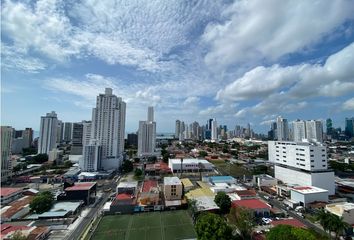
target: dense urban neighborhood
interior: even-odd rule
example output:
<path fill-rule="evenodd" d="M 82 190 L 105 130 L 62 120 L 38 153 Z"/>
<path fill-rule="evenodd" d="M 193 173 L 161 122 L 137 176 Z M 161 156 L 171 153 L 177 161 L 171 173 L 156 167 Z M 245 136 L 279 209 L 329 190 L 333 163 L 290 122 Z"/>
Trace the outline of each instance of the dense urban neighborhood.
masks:
<path fill-rule="evenodd" d="M 18 235 L 28 239 L 220 239 L 282 239 L 284 233 L 304 236 L 308 239 L 327 239 L 352 236 L 354 220 L 354 167 L 353 118 L 346 118 L 346 131 L 338 135 L 329 123 L 324 133 L 321 121 L 296 121 L 289 124 L 286 119 L 279 116 L 272 126 L 268 136 L 256 135 L 249 125 L 245 128 L 238 126 L 229 131 L 226 126 L 217 126 L 215 119 L 209 119 L 204 127 L 195 122 L 189 126 L 183 122 L 176 120 L 175 134 L 157 134 L 153 107 L 149 107 L 147 120 L 140 121 L 138 133 L 130 133 L 124 140 L 124 102 L 113 94 L 110 88 L 105 93 L 98 96 L 92 120 L 79 123 L 61 123 L 54 111 L 41 118 L 41 129 L 39 137 L 33 140 L 33 131 L 29 128 L 19 131 L 9 127 L 1 127 L 2 158 L 7 159 L 6 168 L 2 170 L 1 205 L 2 239 L 17 239 Z M 111 131 L 116 131 L 117 138 L 112 138 Z"/>
<path fill-rule="evenodd" d="M 354 0 L 38 0 L 0 0 L 1 21 L 0 78 L 0 208 L 0 240 L 354 240 Z"/>

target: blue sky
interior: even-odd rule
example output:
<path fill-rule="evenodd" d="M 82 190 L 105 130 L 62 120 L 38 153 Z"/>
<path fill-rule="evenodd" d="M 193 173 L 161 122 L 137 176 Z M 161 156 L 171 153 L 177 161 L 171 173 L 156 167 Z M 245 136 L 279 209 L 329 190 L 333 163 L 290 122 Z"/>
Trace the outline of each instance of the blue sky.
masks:
<path fill-rule="evenodd" d="M 115 94 L 122 97 L 127 103 L 126 132 L 135 131 L 138 126 L 138 121 L 146 118 L 147 106 L 154 105 L 158 132 L 173 132 L 176 118 L 189 122 L 196 120 L 205 125 L 207 118 L 216 118 L 220 124 L 227 124 L 231 129 L 237 124 L 246 125 L 249 121 L 255 130 L 264 132 L 269 128 L 269 124 L 278 114 L 289 119 L 325 119 L 331 116 L 336 126 L 343 126 L 345 117 L 354 116 L 354 0 L 290 1 L 281 0 L 225 1 L 197 1 L 193 0 L 157 1 L 112 1 L 58 1 L 54 0 L 32 1 L 3 0 L 1 10 L 1 58 L 1 112 L 1 124 L 18 128 L 31 127 L 38 131 L 40 116 L 54 109 L 62 121 L 73 121 L 89 120 L 96 95 L 103 92 L 105 87 L 112 87 Z"/>

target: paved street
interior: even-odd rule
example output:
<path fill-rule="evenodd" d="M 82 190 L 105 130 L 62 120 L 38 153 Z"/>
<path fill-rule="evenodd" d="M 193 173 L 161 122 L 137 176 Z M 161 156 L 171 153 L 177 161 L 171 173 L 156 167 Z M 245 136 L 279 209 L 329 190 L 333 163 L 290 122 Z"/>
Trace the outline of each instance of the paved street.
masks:
<path fill-rule="evenodd" d="M 264 197 L 269 195 L 263 192 L 258 191 L 259 196 L 264 200 L 268 202 L 273 206 L 284 211 L 288 213 L 290 217 L 292 217 L 300 221 L 309 228 L 312 228 L 317 232 L 321 234 L 326 234 L 323 230 L 321 226 L 317 225 L 302 217 L 296 214 L 296 212 L 291 210 L 287 210 L 285 206 L 279 201 L 275 199 L 272 199 L 266 200 Z"/>

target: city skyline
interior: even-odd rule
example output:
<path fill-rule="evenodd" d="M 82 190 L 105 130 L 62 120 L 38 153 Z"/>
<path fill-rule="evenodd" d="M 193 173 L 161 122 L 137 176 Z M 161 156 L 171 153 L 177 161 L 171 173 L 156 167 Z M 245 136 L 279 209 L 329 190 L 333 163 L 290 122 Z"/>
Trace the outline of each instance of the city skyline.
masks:
<path fill-rule="evenodd" d="M 106 88 L 110 88 L 127 103 L 126 132 L 134 132 L 138 130 L 139 119 L 146 119 L 146 108 L 152 104 L 156 111 L 157 132 L 174 132 L 176 118 L 191 123 L 195 121 L 202 125 L 206 124 L 207 119 L 216 118 L 218 123 L 233 128 L 236 124 L 245 126 L 250 122 L 255 132 L 267 133 L 270 124 L 279 114 L 289 121 L 332 118 L 334 127 L 344 127 L 345 117 L 352 117 L 354 110 L 354 32 L 353 1 L 322 1 L 318 4 L 298 1 L 286 1 L 265 3 L 261 1 L 228 2 L 153 2 L 139 3 L 127 2 L 122 9 L 117 4 L 101 3 L 29 2 L 4 1 L 2 5 L 2 125 L 8 125 L 18 129 L 30 127 L 39 132 L 40 116 L 54 110 L 62 122 L 78 122 L 91 119 L 91 109 L 95 104 L 96 96 Z M 270 15 L 267 9 L 278 9 L 283 15 Z"/>

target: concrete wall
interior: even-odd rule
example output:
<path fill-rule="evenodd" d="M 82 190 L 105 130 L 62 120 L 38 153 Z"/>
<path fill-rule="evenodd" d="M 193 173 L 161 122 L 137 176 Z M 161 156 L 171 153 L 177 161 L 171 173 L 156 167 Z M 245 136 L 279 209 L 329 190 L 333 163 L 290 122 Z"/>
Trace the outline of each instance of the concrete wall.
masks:
<path fill-rule="evenodd" d="M 166 200 L 178 200 L 182 199 L 182 184 L 178 185 L 164 185 L 164 195 Z M 172 195 L 172 191 L 171 190 L 172 186 L 176 186 L 176 195 Z"/>
<path fill-rule="evenodd" d="M 320 188 L 325 189 L 329 191 L 329 195 L 334 195 L 335 193 L 335 189 L 334 172 L 325 172 L 309 173 L 295 170 L 279 166 L 275 166 L 275 177 L 285 183 L 290 184 L 297 184 L 301 186 L 314 186 Z"/>
<path fill-rule="evenodd" d="M 317 201 L 328 202 L 328 193 L 326 192 L 316 193 L 306 194 L 302 194 L 296 191 L 292 190 L 291 191 L 291 200 L 303 203 L 306 208 L 307 206 L 307 204 Z"/>

